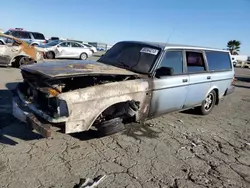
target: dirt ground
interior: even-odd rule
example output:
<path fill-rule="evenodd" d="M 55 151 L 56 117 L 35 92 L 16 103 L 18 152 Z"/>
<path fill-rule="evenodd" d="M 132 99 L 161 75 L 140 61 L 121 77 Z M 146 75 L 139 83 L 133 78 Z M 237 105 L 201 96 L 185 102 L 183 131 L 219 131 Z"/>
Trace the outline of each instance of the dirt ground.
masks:
<path fill-rule="evenodd" d="M 235 92 L 229 96 L 207 116 L 200 116 L 191 111 L 179 113 L 172 113 L 147 122 L 143 125 L 135 124 L 128 126 L 126 131 L 109 137 L 101 138 L 95 138 L 94 132 L 68 135 L 57 132 L 58 128 L 54 128 L 53 138 L 47 139 L 41 137 L 36 133 L 30 131 L 26 125 L 14 119 L 11 115 L 11 95 L 7 88 L 12 89 L 16 83 L 22 80 L 18 69 L 8 68 L 0 68 L 0 187 L 17 188 L 55 188 L 59 187 L 72 188 L 79 182 L 80 178 L 93 178 L 99 175 L 108 175 L 99 187 L 115 188 L 122 187 L 143 187 L 147 188 L 158 187 L 175 188 L 188 187 L 192 188 L 199 187 L 214 187 L 218 188 L 241 187 L 250 188 L 250 69 L 235 69 L 238 80 L 235 84 L 237 87 Z"/>

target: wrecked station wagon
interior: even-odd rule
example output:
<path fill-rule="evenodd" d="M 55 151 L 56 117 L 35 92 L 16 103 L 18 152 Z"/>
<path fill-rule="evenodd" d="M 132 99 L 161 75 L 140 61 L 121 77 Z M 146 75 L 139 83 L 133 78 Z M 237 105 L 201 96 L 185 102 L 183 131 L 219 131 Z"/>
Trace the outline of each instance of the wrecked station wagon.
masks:
<path fill-rule="evenodd" d="M 109 135 L 121 131 L 126 123 L 143 121 L 155 117 L 171 112 L 197 107 L 203 115 L 209 114 L 215 105 L 225 96 L 233 92 L 234 88 L 232 84 L 234 77 L 234 70 L 232 65 L 230 53 L 227 51 L 207 48 L 159 43 L 145 42 L 138 42 L 124 41 L 116 44 L 100 58 L 97 62 L 89 61 L 72 61 L 44 63 L 22 66 L 21 71 L 24 81 L 20 83 L 14 93 L 13 102 L 13 115 L 19 119 L 32 125 L 32 127 L 46 137 L 51 135 L 50 125 L 55 125 L 62 126 L 67 134 L 89 130 L 92 126 L 96 127 L 100 134 L 105 135 Z"/>

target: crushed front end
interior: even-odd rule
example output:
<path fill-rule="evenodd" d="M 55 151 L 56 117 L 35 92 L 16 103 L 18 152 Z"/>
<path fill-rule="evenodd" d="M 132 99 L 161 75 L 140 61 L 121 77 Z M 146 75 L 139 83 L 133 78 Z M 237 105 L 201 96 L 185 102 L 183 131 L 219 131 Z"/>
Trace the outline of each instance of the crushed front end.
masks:
<path fill-rule="evenodd" d="M 13 92 L 13 116 L 20 120 L 29 124 L 36 130 L 45 137 L 49 137 L 51 135 L 50 126 L 51 124 L 55 124 L 62 123 L 66 122 L 68 118 L 68 112 L 67 105 L 65 101 L 58 98 L 58 95 L 62 92 L 63 84 L 61 85 L 60 83 L 54 84 L 53 81 L 47 79 L 40 75 L 38 75 L 24 71 L 22 71 L 22 75 L 24 80 L 22 83 L 18 84 L 17 88 Z"/>

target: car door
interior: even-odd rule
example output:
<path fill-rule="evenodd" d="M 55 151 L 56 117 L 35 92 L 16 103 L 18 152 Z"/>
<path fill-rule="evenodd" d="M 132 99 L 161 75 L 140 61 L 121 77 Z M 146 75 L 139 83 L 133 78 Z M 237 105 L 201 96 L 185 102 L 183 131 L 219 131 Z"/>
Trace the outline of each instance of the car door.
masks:
<path fill-rule="evenodd" d="M 186 71 L 189 76 L 189 85 L 187 93 L 186 102 L 185 100 L 184 108 L 188 108 L 201 104 L 202 102 L 205 98 L 207 94 L 207 93 L 211 87 L 211 73 L 209 73 L 207 66 L 205 55 L 203 51 L 194 51 L 188 50 L 190 51 L 185 51 L 186 67 Z"/>
<path fill-rule="evenodd" d="M 9 43 L 5 45 L 0 45 L 0 64 L 3 65 L 9 65 L 12 59 L 13 58 L 17 56 L 20 50 L 20 46 L 13 46 L 13 44 Z"/>
<path fill-rule="evenodd" d="M 72 54 L 71 52 L 73 58 L 79 58 L 82 52 L 83 52 L 84 46 L 80 45 L 80 44 L 75 42 L 71 42 L 71 50 Z"/>
<path fill-rule="evenodd" d="M 1 65 L 5 65 L 9 64 L 10 60 L 10 57 L 8 56 L 7 55 L 9 51 L 9 47 L 6 45 L 0 45 L 0 63 Z"/>
<path fill-rule="evenodd" d="M 153 80 L 152 87 L 152 98 L 150 106 L 149 116 L 158 116 L 172 111 L 181 110 L 183 107 L 186 97 L 189 81 L 189 77 L 185 74 L 184 69 L 184 58 L 182 50 L 173 50 L 165 52 L 165 53 L 156 71 L 156 76 Z M 159 74 L 163 76 L 158 76 L 159 69 L 165 71 L 170 68 L 172 73 L 165 75 L 163 74 Z"/>
<path fill-rule="evenodd" d="M 58 58 L 69 58 L 71 54 L 70 51 L 71 45 L 70 47 L 70 42 L 64 41 L 66 42 L 63 42 L 57 45 L 55 51 L 55 57 Z"/>

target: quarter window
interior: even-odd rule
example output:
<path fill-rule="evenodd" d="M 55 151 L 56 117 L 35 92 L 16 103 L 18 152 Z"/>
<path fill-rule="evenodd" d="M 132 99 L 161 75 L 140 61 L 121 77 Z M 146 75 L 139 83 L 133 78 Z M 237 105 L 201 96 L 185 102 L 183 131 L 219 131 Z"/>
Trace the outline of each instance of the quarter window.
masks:
<path fill-rule="evenodd" d="M 180 74 L 184 73 L 183 72 L 183 58 L 182 51 L 167 51 L 161 63 L 159 68 L 163 67 L 172 68 L 173 70 L 173 75 Z"/>
<path fill-rule="evenodd" d="M 225 52 L 207 51 L 206 54 L 209 70 L 213 71 L 230 70 L 232 69 L 231 62 L 230 58 L 229 53 Z"/>
<path fill-rule="evenodd" d="M 203 54 L 198 52 L 186 52 L 187 66 L 187 72 L 189 73 L 204 72 L 206 70 L 205 66 L 204 57 L 203 59 Z"/>

